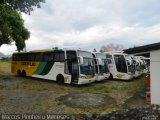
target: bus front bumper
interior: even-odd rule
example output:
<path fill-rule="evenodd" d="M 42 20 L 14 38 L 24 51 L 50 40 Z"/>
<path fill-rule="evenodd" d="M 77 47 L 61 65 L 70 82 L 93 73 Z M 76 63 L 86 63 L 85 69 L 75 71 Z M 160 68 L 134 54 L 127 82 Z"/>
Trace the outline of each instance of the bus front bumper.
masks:
<path fill-rule="evenodd" d="M 87 79 L 83 78 L 79 78 L 78 82 L 79 86 L 81 84 L 89 84 L 95 82 L 96 78 L 96 76 L 92 77 L 94 78 Z"/>
<path fill-rule="evenodd" d="M 97 81 L 102 81 L 108 79 L 110 77 L 110 73 L 105 74 L 107 73 L 102 74 L 104 75 L 97 75 L 96 80 Z"/>

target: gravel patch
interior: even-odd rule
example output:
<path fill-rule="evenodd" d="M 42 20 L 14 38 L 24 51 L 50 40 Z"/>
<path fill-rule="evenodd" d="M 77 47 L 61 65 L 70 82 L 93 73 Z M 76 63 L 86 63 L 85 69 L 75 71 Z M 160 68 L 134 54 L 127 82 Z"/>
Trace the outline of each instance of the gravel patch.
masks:
<path fill-rule="evenodd" d="M 97 119 L 104 120 L 160 120 L 160 106 L 147 106 L 149 107 L 135 108 L 122 110 L 116 111 L 114 111 L 108 114 L 104 115 L 97 116 L 94 118 L 93 119 L 99 120 Z M 88 118 L 91 119 L 93 118 Z"/>
<path fill-rule="evenodd" d="M 0 99 L 2 99 L 0 103 L 0 113 L 3 114 L 7 113 L 8 114 L 26 113 L 38 113 L 42 111 L 42 107 L 41 107 L 49 97 L 50 96 L 46 94 L 46 92 L 29 91 L 23 90 L 2 90 L 4 91 L 0 91 L 2 92 Z"/>
<path fill-rule="evenodd" d="M 79 93 L 75 94 L 71 94 L 58 98 L 58 100 L 63 102 L 65 104 L 72 107 L 86 108 L 90 108 L 98 106 L 105 104 L 105 105 L 108 104 L 108 105 L 112 104 L 116 104 L 116 102 L 112 97 L 108 96 L 100 95 L 100 94 L 84 93 Z"/>

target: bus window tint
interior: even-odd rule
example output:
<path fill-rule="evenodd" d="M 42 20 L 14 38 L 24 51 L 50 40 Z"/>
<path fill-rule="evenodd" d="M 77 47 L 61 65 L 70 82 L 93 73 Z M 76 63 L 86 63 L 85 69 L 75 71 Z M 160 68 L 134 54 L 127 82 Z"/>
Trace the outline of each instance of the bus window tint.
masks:
<path fill-rule="evenodd" d="M 61 52 L 59 58 L 60 62 L 64 62 L 65 60 L 64 52 Z"/>
<path fill-rule="evenodd" d="M 74 51 L 67 51 L 67 59 L 71 59 L 69 60 L 76 58 L 77 56 L 76 52 Z"/>
<path fill-rule="evenodd" d="M 123 55 L 114 55 L 114 58 L 116 66 L 118 72 L 127 73 L 127 68 L 125 59 Z"/>
<path fill-rule="evenodd" d="M 28 61 L 34 61 L 35 59 L 35 58 L 34 54 L 30 53 L 32 54 L 28 54 Z"/>
<path fill-rule="evenodd" d="M 107 53 L 106 58 L 111 59 L 112 59 L 112 55 L 108 55 Z"/>
<path fill-rule="evenodd" d="M 64 52 L 55 52 L 54 61 L 57 62 L 64 62 L 65 60 Z"/>
<path fill-rule="evenodd" d="M 53 61 L 54 59 L 54 53 L 50 52 L 45 52 L 47 53 L 44 53 L 43 57 L 43 61 L 47 61 L 45 62 L 49 61 Z"/>
<path fill-rule="evenodd" d="M 28 61 L 28 54 L 22 54 L 20 55 L 21 57 L 21 61 Z"/>
<path fill-rule="evenodd" d="M 12 60 L 13 61 L 18 61 L 18 55 L 14 54 L 13 53 Z"/>
<path fill-rule="evenodd" d="M 42 59 L 42 53 L 35 53 L 35 61 L 41 61 Z"/>
<path fill-rule="evenodd" d="M 91 66 L 93 61 L 91 60 L 93 59 L 88 58 L 84 58 L 83 61 L 84 62 L 83 65 L 87 66 Z"/>

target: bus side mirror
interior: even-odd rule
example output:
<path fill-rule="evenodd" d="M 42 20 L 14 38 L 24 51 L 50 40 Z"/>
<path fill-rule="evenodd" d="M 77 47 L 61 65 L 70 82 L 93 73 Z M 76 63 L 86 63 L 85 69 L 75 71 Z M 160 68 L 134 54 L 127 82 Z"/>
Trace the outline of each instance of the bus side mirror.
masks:
<path fill-rule="evenodd" d="M 77 57 L 79 58 L 79 63 L 82 65 L 84 63 L 83 58 L 82 56 Z"/>

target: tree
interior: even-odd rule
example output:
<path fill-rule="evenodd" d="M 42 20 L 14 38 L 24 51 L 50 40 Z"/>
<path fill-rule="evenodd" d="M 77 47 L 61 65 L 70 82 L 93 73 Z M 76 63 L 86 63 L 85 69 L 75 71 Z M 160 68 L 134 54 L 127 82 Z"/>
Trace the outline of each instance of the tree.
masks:
<path fill-rule="evenodd" d="M 104 52 L 113 51 L 122 51 L 123 49 L 123 45 L 115 44 L 109 44 L 107 45 L 105 47 L 105 45 L 101 47 L 100 52 Z"/>
<path fill-rule="evenodd" d="M 35 6 L 40 7 L 40 2 L 44 2 L 44 0 L 0 0 L 0 46 L 4 44 L 11 44 L 14 40 L 17 47 L 17 50 L 20 52 L 25 46 L 25 40 L 29 39 L 30 35 L 30 33 L 24 26 L 24 20 L 23 20 L 20 12 L 24 12 L 25 13 L 30 14 L 31 11 L 33 11 L 33 7 Z"/>
<path fill-rule="evenodd" d="M 51 49 L 55 50 L 58 50 L 60 48 L 58 47 L 55 47 Z"/>
<path fill-rule="evenodd" d="M 8 6 L 4 4 L 0 4 L 0 33 L 1 31 L 0 40 L 0 47 L 3 44 L 11 44 L 14 40 L 18 51 L 22 50 L 25 46 L 25 40 L 26 40 L 30 37 L 30 33 L 29 32 L 24 26 L 24 21 L 23 21 L 20 13 L 15 10 L 14 10 Z"/>
<path fill-rule="evenodd" d="M 4 4 L 7 5 L 13 9 L 17 10 L 18 11 L 24 12 L 25 13 L 30 14 L 30 12 L 34 10 L 33 6 L 34 7 L 40 8 L 40 3 L 43 2 L 44 4 L 45 0 L 0 0 L 0 4 Z"/>

